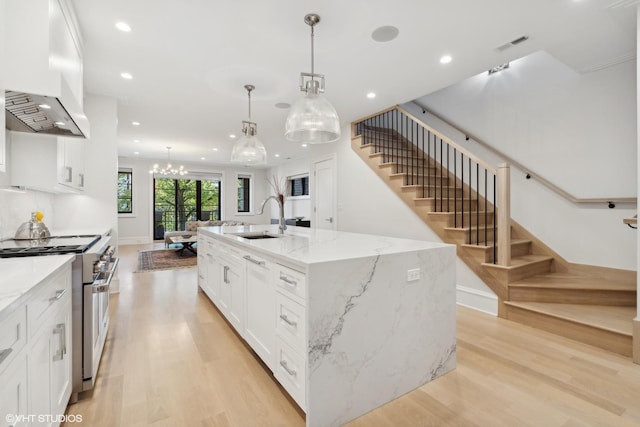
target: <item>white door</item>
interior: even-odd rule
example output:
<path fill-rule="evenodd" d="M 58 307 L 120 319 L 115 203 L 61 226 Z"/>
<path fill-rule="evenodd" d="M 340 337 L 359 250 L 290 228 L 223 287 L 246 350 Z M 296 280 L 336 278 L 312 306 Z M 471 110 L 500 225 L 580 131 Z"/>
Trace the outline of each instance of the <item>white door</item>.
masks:
<path fill-rule="evenodd" d="M 334 173 L 335 167 L 335 159 L 332 158 L 314 162 L 315 204 L 315 227 L 325 229 L 336 230 L 336 203 L 335 198 L 336 194 Z"/>

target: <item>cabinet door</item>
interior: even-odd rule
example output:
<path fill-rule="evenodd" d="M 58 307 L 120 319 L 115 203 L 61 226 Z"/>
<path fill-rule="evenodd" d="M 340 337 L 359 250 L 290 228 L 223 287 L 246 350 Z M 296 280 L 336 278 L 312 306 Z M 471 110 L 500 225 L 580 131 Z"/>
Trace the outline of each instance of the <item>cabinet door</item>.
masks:
<path fill-rule="evenodd" d="M 223 283 L 221 293 L 226 291 L 227 303 L 227 308 L 228 312 L 227 317 L 229 321 L 241 335 L 243 335 L 244 315 L 244 264 L 240 258 L 235 255 L 229 255 L 226 259 L 224 265 L 226 269 L 224 272 L 227 284 Z"/>
<path fill-rule="evenodd" d="M 28 374 L 29 410 L 29 414 L 52 414 L 51 400 L 50 396 L 51 384 L 50 372 L 51 348 L 51 337 L 53 332 L 47 323 L 43 328 L 35 337 L 33 345 L 29 351 Z"/>
<path fill-rule="evenodd" d="M 274 345 L 276 324 L 275 317 L 275 309 L 274 264 L 260 259 L 253 255 L 246 255 L 246 277 L 245 338 L 252 348 L 273 372 L 274 366 Z"/>
<path fill-rule="evenodd" d="M 27 403 L 27 365 L 26 356 L 23 354 L 14 361 L 0 376 L 0 414 L 2 414 L 2 418 L 0 418 L 0 425 L 5 426 L 24 426 L 28 425 L 26 419 L 18 420 L 9 417 L 17 415 L 29 415 Z"/>
<path fill-rule="evenodd" d="M 68 402 L 71 395 L 71 330 L 71 306 L 69 301 L 56 315 L 52 324 L 51 349 L 51 402 L 52 414 L 64 414 Z"/>
<path fill-rule="evenodd" d="M 207 281 L 207 288 L 206 292 L 210 299 L 222 310 L 220 306 L 220 293 L 222 278 L 222 266 L 218 258 L 212 253 L 206 253 Z"/>
<path fill-rule="evenodd" d="M 82 190 L 85 184 L 84 173 L 84 141 L 76 138 L 58 137 L 59 180 L 59 184 Z"/>

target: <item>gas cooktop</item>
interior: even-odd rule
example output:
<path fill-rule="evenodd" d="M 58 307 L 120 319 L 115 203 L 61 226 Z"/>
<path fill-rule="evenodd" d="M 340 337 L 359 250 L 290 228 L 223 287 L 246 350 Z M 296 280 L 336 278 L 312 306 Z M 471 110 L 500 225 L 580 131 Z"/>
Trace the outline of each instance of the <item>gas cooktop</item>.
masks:
<path fill-rule="evenodd" d="M 47 255 L 71 253 L 81 253 L 85 251 L 100 239 L 101 235 L 80 235 L 76 236 L 57 236 L 46 239 L 34 240 L 18 240 L 12 239 L 0 241 L 0 258 L 16 257 L 23 256 Z"/>

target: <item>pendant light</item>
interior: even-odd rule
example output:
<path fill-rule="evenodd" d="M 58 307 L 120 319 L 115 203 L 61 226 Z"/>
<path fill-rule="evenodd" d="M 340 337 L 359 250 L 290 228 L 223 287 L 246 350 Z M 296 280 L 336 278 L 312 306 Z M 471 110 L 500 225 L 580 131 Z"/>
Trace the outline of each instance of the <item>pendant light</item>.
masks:
<path fill-rule="evenodd" d="M 285 130 L 285 136 L 289 141 L 315 144 L 332 142 L 340 139 L 340 123 L 336 110 L 326 98 L 320 95 L 325 92 L 325 82 L 323 74 L 315 74 L 314 69 L 314 26 L 320 22 L 320 16 L 314 13 L 305 15 L 304 22 L 311 27 L 311 73 L 300 73 L 300 89 L 307 94 L 292 106 L 286 121 Z"/>
<path fill-rule="evenodd" d="M 251 121 L 251 92 L 256 88 L 252 85 L 248 84 L 244 86 L 248 93 L 248 120 L 243 121 L 243 127 L 242 131 L 244 135 L 233 146 L 231 157 L 231 162 L 247 165 L 247 166 L 262 165 L 266 164 L 267 153 L 265 147 L 257 138 L 257 124 Z"/>
<path fill-rule="evenodd" d="M 148 171 L 150 174 L 161 175 L 184 175 L 189 172 L 181 165 L 177 168 L 173 167 L 170 160 L 170 151 L 172 147 L 167 146 L 168 153 L 167 155 L 168 159 L 166 167 L 160 167 L 159 164 L 154 164 L 152 169 Z"/>

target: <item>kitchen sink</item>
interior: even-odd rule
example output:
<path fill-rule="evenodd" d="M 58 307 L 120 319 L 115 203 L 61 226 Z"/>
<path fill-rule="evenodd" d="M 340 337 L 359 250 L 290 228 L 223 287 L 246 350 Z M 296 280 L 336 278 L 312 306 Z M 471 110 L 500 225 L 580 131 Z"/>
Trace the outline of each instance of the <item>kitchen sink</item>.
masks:
<path fill-rule="evenodd" d="M 273 234 L 272 234 L 265 232 L 248 232 L 246 233 L 229 233 L 229 234 L 240 237 L 246 239 L 252 240 L 259 239 L 266 239 L 286 237 L 285 235 Z"/>

